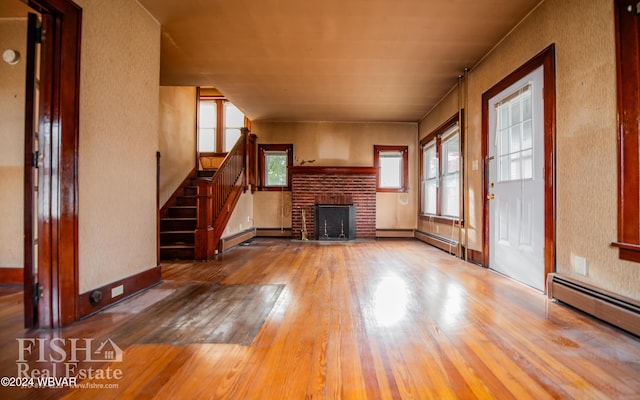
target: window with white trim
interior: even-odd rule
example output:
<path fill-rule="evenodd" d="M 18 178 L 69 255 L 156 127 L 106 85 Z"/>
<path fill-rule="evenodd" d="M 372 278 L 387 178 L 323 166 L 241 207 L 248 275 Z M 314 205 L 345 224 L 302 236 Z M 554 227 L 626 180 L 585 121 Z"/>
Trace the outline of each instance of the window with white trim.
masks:
<path fill-rule="evenodd" d="M 421 142 L 421 214 L 432 216 L 440 216 L 454 218 L 460 218 L 461 156 L 461 137 L 457 118 L 424 138 Z"/>

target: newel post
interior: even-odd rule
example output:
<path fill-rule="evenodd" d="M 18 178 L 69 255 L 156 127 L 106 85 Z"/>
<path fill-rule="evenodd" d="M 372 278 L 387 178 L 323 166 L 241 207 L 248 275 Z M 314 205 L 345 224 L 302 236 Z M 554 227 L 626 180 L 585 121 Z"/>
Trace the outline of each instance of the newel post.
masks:
<path fill-rule="evenodd" d="M 209 181 L 205 180 L 199 180 L 196 182 L 197 188 L 197 226 L 195 232 L 195 245 L 194 258 L 197 260 L 208 260 L 213 258 L 214 254 L 214 240 L 213 217 L 212 213 L 213 205 L 212 194 L 213 196 L 213 187 Z"/>

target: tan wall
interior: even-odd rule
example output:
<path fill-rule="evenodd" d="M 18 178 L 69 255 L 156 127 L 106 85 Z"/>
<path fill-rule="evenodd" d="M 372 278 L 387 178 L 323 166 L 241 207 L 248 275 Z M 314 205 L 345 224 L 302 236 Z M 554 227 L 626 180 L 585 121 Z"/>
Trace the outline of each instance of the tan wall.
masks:
<path fill-rule="evenodd" d="M 159 94 L 160 26 L 137 2 L 130 0 L 77 0 L 83 10 L 81 60 L 79 164 L 79 288 L 81 293 L 156 266 L 156 154 L 159 144 Z"/>
<path fill-rule="evenodd" d="M 636 264 L 618 260 L 617 251 L 609 245 L 617 238 L 616 74 L 613 1 L 547 0 L 537 9 L 478 66 L 469 75 L 469 88 L 468 125 L 470 159 L 479 161 L 481 150 L 481 94 L 553 42 L 556 46 L 556 107 L 557 153 L 556 186 L 557 272 L 640 301 L 640 267 Z M 468 205 L 472 208 L 469 248 L 481 249 L 481 171 L 471 171 L 469 178 Z M 576 275 L 570 262 L 573 254 L 587 259 L 587 276 Z M 420 127 L 432 124 L 432 118 L 427 118 Z"/>
<path fill-rule="evenodd" d="M 294 165 L 333 166 L 373 166 L 373 145 L 409 145 L 409 193 L 377 193 L 377 229 L 412 229 L 416 228 L 417 202 L 417 186 L 410 183 L 417 182 L 417 123 L 360 123 L 316 122 L 279 123 L 254 121 L 252 125 L 252 132 L 258 136 L 258 143 L 294 143 Z M 254 205 L 255 225 L 260 228 L 280 228 L 282 224 L 282 202 L 283 194 L 270 192 L 256 192 Z M 289 194 L 284 194 L 284 228 L 291 227 L 291 200 Z"/>
<path fill-rule="evenodd" d="M 226 238 L 254 227 L 254 221 L 253 210 L 254 212 L 253 195 L 250 191 L 245 191 L 240 197 L 223 233 L 222 238 Z"/>
<path fill-rule="evenodd" d="M 17 65 L 10 65 L 0 60 L 0 129 L 0 268 L 22 268 L 24 263 L 23 244 L 23 216 L 24 200 L 23 196 L 24 172 L 24 130 L 26 37 L 27 25 L 26 18 L 22 19 L 0 19 L 0 52 L 10 48 L 19 51 L 21 58 Z"/>
<path fill-rule="evenodd" d="M 159 149 L 161 154 L 160 171 L 160 206 L 164 205 L 190 172 L 195 168 L 196 136 L 196 114 L 197 100 L 195 87 L 172 87 L 162 86 L 160 90 L 160 126 Z"/>

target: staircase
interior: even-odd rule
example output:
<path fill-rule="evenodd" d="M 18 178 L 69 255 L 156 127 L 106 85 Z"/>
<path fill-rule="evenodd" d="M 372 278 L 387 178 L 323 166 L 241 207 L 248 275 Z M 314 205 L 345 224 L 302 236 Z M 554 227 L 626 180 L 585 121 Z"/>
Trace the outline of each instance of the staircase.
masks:
<path fill-rule="evenodd" d="M 193 260 L 195 257 L 195 237 L 194 233 L 197 225 L 197 212 L 196 181 L 199 179 L 210 179 L 215 174 L 216 170 L 211 169 L 205 170 L 197 171 L 197 178 L 191 178 L 188 186 L 184 187 L 181 194 L 176 197 L 176 205 L 168 208 L 167 215 L 160 220 L 160 256 L 161 260 L 185 259 Z"/>

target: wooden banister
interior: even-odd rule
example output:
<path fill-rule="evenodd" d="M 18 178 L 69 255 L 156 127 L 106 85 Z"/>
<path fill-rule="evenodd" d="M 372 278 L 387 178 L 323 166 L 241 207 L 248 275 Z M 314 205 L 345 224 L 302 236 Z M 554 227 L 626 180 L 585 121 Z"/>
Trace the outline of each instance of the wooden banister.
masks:
<path fill-rule="evenodd" d="M 228 153 L 215 174 L 210 178 L 203 178 L 197 181 L 197 225 L 195 233 L 195 260 L 208 260 L 214 256 L 226 224 L 245 186 L 245 176 L 244 172 L 246 168 L 247 142 L 248 129 L 242 128 L 240 137 L 234 146 Z"/>

